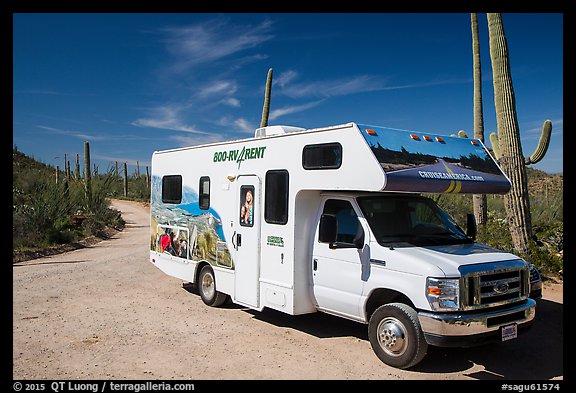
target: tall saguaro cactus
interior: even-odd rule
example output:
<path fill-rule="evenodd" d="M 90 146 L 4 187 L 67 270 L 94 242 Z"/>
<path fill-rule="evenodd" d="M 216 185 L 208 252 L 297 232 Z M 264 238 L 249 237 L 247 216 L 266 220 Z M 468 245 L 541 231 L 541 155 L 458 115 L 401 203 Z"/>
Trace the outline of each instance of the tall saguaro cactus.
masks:
<path fill-rule="evenodd" d="M 147 165 L 145 168 L 146 174 L 145 178 L 146 188 L 148 190 L 150 186 L 150 181 L 149 168 Z"/>
<path fill-rule="evenodd" d="M 128 195 L 128 177 L 127 168 L 127 164 L 125 161 L 123 165 L 124 173 L 124 181 L 123 183 L 124 197 L 127 197 Z"/>
<path fill-rule="evenodd" d="M 515 99 L 510 68 L 508 48 L 503 26 L 501 13 L 487 13 L 489 34 L 490 52 L 493 75 L 494 97 L 497 120 L 498 137 L 491 135 L 490 137 L 495 155 L 512 184 L 511 192 L 505 195 L 505 207 L 513 245 L 519 253 L 530 256 L 529 243 L 532 236 L 532 227 L 530 211 L 530 205 L 527 182 L 526 164 L 537 162 L 543 157 L 548 147 L 551 131 L 551 122 L 545 121 L 540 143 L 534 154 L 529 159 L 525 159 L 523 155 L 515 105 Z"/>
<path fill-rule="evenodd" d="M 266 127 L 268 124 L 269 113 L 270 107 L 270 101 L 272 82 L 273 71 L 271 67 L 268 71 L 265 91 L 265 95 L 263 107 L 262 116 L 260 127 Z"/>
<path fill-rule="evenodd" d="M 85 140 L 84 145 L 84 180 L 85 192 L 86 200 L 89 206 L 91 206 L 92 192 L 91 168 L 90 161 L 90 149 L 89 142 Z"/>
<path fill-rule="evenodd" d="M 80 169 L 80 157 L 78 153 L 76 155 L 75 180 L 79 180 L 81 178 Z"/>
<path fill-rule="evenodd" d="M 480 55 L 480 48 L 477 17 L 477 13 L 471 13 L 472 48 L 473 50 L 473 70 L 474 92 L 473 106 L 474 118 L 474 138 L 484 141 L 483 105 L 482 102 L 482 79 Z M 473 206 L 475 218 L 478 225 L 485 225 L 487 221 L 487 199 L 485 194 L 473 194 Z"/>

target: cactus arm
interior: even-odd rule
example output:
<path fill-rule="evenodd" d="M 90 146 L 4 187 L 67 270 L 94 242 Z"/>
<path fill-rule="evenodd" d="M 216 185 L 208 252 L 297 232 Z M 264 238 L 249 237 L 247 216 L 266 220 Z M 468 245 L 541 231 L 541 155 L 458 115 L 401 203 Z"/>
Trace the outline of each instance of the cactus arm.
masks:
<path fill-rule="evenodd" d="M 266 84 L 265 91 L 265 97 L 263 107 L 261 123 L 260 127 L 267 127 L 268 123 L 270 104 L 270 100 L 272 80 L 273 71 L 271 67 L 268 71 Z"/>
<path fill-rule="evenodd" d="M 499 145 L 499 141 L 498 136 L 496 132 L 492 132 L 489 136 L 490 141 L 492 146 L 492 150 L 494 154 L 496 160 L 499 160 L 501 157 Z"/>
<path fill-rule="evenodd" d="M 545 155 L 547 151 L 550 142 L 552 129 L 552 122 L 549 120 L 545 120 L 543 124 L 542 131 L 539 141 L 538 145 L 533 153 L 530 157 L 525 158 L 525 164 L 527 165 L 534 164 L 540 161 Z"/>

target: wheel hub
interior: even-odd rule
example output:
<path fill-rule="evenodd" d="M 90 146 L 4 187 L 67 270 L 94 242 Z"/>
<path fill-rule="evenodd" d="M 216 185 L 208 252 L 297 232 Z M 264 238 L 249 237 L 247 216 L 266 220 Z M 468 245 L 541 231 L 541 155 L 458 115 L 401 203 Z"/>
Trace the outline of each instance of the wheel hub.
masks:
<path fill-rule="evenodd" d="M 201 289 L 203 293 L 207 298 L 211 298 L 213 296 L 215 288 L 214 287 L 214 281 L 211 275 L 210 274 L 206 274 L 202 277 L 201 288 Z"/>
<path fill-rule="evenodd" d="M 395 318 L 387 318 L 382 320 L 378 328 L 379 344 L 385 352 L 393 356 L 399 356 L 403 354 L 406 349 L 408 343 L 408 339 L 404 325 L 400 321 Z"/>

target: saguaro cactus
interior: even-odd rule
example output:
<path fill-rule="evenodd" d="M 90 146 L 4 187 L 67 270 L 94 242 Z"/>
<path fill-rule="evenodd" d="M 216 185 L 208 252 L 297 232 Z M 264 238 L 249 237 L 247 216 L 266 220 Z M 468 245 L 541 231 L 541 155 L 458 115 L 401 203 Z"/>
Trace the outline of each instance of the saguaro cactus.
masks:
<path fill-rule="evenodd" d="M 474 92 L 473 102 L 474 122 L 474 138 L 484 141 L 483 107 L 482 100 L 482 88 L 480 52 L 480 48 L 477 17 L 477 13 L 471 13 L 471 26 L 472 38 L 473 60 L 473 70 Z M 487 199 L 485 194 L 476 194 L 472 196 L 473 202 L 473 209 L 475 218 L 478 225 L 485 225 L 487 221 Z"/>
<path fill-rule="evenodd" d="M 270 107 L 270 101 L 272 82 L 273 71 L 271 67 L 268 71 L 265 91 L 265 95 L 263 107 L 262 116 L 260 127 L 266 127 L 268 124 L 269 113 Z"/>
<path fill-rule="evenodd" d="M 85 196 L 89 207 L 91 205 L 92 193 L 91 167 L 90 162 L 90 149 L 89 142 L 85 140 L 84 145 L 84 176 Z"/>
<path fill-rule="evenodd" d="M 512 183 L 512 189 L 504 198 L 506 211 L 513 245 L 519 253 L 530 256 L 529 243 L 532 236 L 532 228 L 529 197 L 527 185 L 526 162 L 534 163 L 541 159 L 544 155 L 548 146 L 551 130 L 551 122 L 547 121 L 544 124 L 543 135 L 540 139 L 540 144 L 533 156 L 527 161 L 523 155 L 515 105 L 515 98 L 510 69 L 508 48 L 503 26 L 502 18 L 500 13 L 487 13 L 491 59 L 493 75 L 494 95 L 498 134 L 497 138 L 491 135 L 490 137 L 495 155 L 504 171 Z"/>
<path fill-rule="evenodd" d="M 68 172 L 67 157 L 67 153 L 64 153 L 64 176 L 68 176 L 69 175 Z"/>
<path fill-rule="evenodd" d="M 79 180 L 81 178 L 80 171 L 80 157 L 78 153 L 76 155 L 75 180 Z"/>
<path fill-rule="evenodd" d="M 146 185 L 146 189 L 149 189 L 150 183 L 149 168 L 147 165 L 145 168 L 146 172 L 145 181 Z"/>
<path fill-rule="evenodd" d="M 71 165 L 69 160 L 67 161 L 66 162 L 65 176 L 68 182 L 69 181 L 70 181 L 72 177 L 71 172 Z"/>
<path fill-rule="evenodd" d="M 128 177 L 127 168 L 127 164 L 126 161 L 123 165 L 124 173 L 124 197 L 127 197 L 128 195 Z"/>

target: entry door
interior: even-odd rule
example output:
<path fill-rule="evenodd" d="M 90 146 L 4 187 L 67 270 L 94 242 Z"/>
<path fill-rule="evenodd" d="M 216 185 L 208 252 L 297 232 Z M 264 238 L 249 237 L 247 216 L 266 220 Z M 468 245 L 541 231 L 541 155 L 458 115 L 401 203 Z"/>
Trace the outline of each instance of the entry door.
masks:
<path fill-rule="evenodd" d="M 260 259 L 260 218 L 262 214 L 261 210 L 260 179 L 254 175 L 242 175 L 237 178 L 237 195 L 236 216 L 234 220 L 235 232 L 233 240 L 235 259 L 235 300 L 249 306 L 258 307 Z"/>

